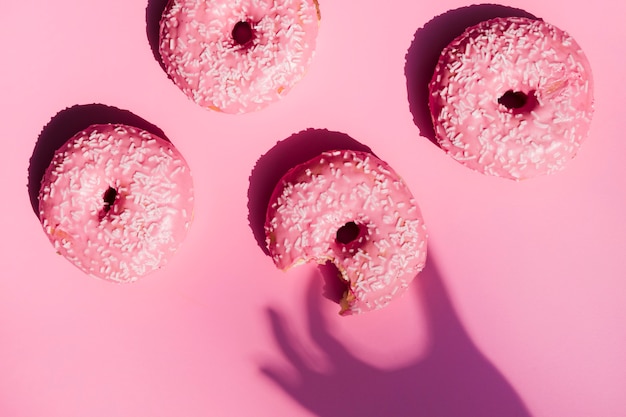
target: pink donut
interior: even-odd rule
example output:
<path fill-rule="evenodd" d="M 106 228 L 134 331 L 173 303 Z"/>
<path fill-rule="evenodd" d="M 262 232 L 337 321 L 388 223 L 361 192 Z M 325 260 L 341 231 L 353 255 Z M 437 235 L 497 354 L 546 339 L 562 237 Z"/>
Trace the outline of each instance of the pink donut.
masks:
<path fill-rule="evenodd" d="M 131 126 L 106 124 L 91 126 L 75 135 L 57 150 L 42 180 L 39 196 L 39 210 L 42 226 L 57 252 L 89 275 L 115 282 L 130 282 L 164 265 L 178 248 L 185 236 L 190 225 L 193 209 L 193 188 L 190 170 L 182 156 L 171 143 L 150 133 Z"/>
<path fill-rule="evenodd" d="M 336 266 L 347 288 L 340 303 L 342 315 L 355 314 L 381 308 L 403 292 L 426 263 L 427 233 L 420 210 L 405 182 L 384 162 L 369 153 L 344 150 L 324 153 L 289 170 L 278 183 L 270 200 L 265 223 L 266 242 L 272 259 L 278 268 L 285 270 L 305 262 L 315 261 L 321 264 L 330 261 Z"/>
<path fill-rule="evenodd" d="M 227 113 L 245 113 L 261 109 L 283 97 L 304 75 L 311 61 L 314 52 L 320 16 L 317 0 L 170 0 L 161 18 L 159 51 L 167 73 L 173 81 L 189 98 L 202 107 Z"/>
<path fill-rule="evenodd" d="M 555 172 L 563 168 L 566 163 L 574 157 L 588 133 L 593 111 L 593 85 L 590 65 L 581 48 L 567 33 L 543 21 L 519 17 L 490 19 L 468 29 L 448 45 L 442 52 L 430 85 L 430 109 L 438 142 L 447 153 L 467 167 L 486 174 L 517 180 Z"/>

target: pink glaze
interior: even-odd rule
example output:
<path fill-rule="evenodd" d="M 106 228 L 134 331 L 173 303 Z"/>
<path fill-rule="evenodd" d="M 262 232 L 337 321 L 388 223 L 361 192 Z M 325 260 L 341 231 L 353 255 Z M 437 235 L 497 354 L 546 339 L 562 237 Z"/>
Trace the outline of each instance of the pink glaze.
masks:
<path fill-rule="evenodd" d="M 200 106 L 225 113 L 244 113 L 259 110 L 283 97 L 304 75 L 312 59 L 317 35 L 320 15 L 317 0 L 205 0 L 199 1 L 171 0 L 163 13 L 160 26 L 160 53 L 167 72 L 173 81 L 186 95 Z M 251 39 L 243 44 L 238 43 L 233 33 L 236 25 L 244 21 Z"/>
<path fill-rule="evenodd" d="M 123 125 L 93 125 L 75 135 L 57 151 L 43 178 L 39 196 L 40 220 L 47 235 L 57 251 L 83 271 L 93 276 L 116 282 L 130 282 L 164 265 L 177 249 L 187 233 L 193 213 L 193 189 L 190 171 L 181 154 L 167 141 L 140 129 Z"/>
<path fill-rule="evenodd" d="M 483 173 L 517 180 L 554 172 L 563 168 L 566 162 L 573 158 L 587 135 L 593 111 L 593 81 L 589 63 L 580 47 L 568 34 L 545 22 L 518 17 L 491 19 L 468 29 L 443 50 L 430 85 L 430 107 L 437 139 L 444 150 L 461 163 Z M 513 97 L 520 93 L 527 98 L 525 104 Z M 499 103 L 508 91 L 509 106 Z"/>
<path fill-rule="evenodd" d="M 427 233 L 419 208 L 406 184 L 388 165 L 371 154 L 346 150 L 327 152 L 290 170 L 281 180 L 274 191 L 268 207 L 265 227 L 267 244 L 274 263 L 283 270 L 308 261 L 323 263 L 330 261 L 337 267 L 348 288 L 341 303 L 341 314 L 346 315 L 382 308 L 403 292 L 425 264 Z M 355 233 L 350 239 L 338 238 L 339 229 L 345 230 L 351 225 Z"/>

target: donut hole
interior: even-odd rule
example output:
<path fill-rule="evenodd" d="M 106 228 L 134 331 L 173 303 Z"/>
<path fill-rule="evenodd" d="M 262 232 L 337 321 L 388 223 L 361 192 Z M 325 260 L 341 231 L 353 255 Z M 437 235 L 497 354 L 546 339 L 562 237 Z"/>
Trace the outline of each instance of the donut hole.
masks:
<path fill-rule="evenodd" d="M 112 187 L 110 187 L 104 192 L 103 197 L 103 210 L 104 214 L 108 213 L 114 204 L 117 199 L 118 193 L 116 189 Z"/>
<path fill-rule="evenodd" d="M 519 91 L 508 90 L 498 99 L 498 103 L 504 106 L 509 109 L 518 109 L 523 107 L 527 104 L 528 99 L 527 95 L 523 92 Z"/>
<path fill-rule="evenodd" d="M 252 26 L 250 22 L 244 21 L 240 21 L 235 24 L 232 31 L 232 37 L 235 43 L 238 45 L 244 46 L 245 45 L 252 41 L 254 33 L 253 32 Z"/>
<path fill-rule="evenodd" d="M 518 113 L 522 112 L 526 113 L 532 111 L 538 103 L 534 93 L 534 90 L 527 93 L 520 91 L 509 90 L 497 99 L 498 103 L 514 113 Z"/>
<path fill-rule="evenodd" d="M 340 244 L 347 245 L 355 241 L 359 237 L 361 233 L 361 229 L 359 225 L 354 221 L 350 221 L 345 224 L 338 229 L 336 235 L 336 241 Z"/>

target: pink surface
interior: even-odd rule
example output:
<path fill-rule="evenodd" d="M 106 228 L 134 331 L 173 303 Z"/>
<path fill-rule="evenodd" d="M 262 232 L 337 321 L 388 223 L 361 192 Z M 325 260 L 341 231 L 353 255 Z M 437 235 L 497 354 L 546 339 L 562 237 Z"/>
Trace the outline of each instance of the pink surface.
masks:
<path fill-rule="evenodd" d="M 5 160 L 0 169 L 3 187 L 0 298 L 0 416 L 43 416 L 346 416 L 351 415 L 449 417 L 455 416 L 616 417 L 626 416 L 626 307 L 626 218 L 623 107 L 626 96 L 623 6 L 604 0 L 566 9 L 557 0 L 508 2 L 569 32 L 583 48 L 594 70 L 596 109 L 589 136 L 576 158 L 559 174 L 516 183 L 475 173 L 457 163 L 431 143 L 432 131 L 423 112 L 428 69 L 434 54 L 454 28 L 511 10 L 497 7 L 472 7 L 460 1 L 382 3 L 367 0 L 352 8 L 345 2 L 321 2 L 322 19 L 315 58 L 306 77 L 281 101 L 260 112 L 238 117 L 208 112 L 190 102 L 167 77 L 153 55 L 157 1 L 24 1 L 4 4 L 0 25 L 4 64 L 0 83 Z M 194 176 L 197 213 L 186 241 L 166 268 L 133 285 L 115 285 L 88 277 L 53 251 L 33 211 L 27 187 L 47 149 L 66 130 L 101 119 L 132 120 L 161 129 L 187 159 Z M 309 153 L 339 142 L 355 146 L 345 135 L 368 147 L 403 176 L 418 201 L 429 230 L 429 262 L 406 296 L 380 311 L 352 317 L 338 317 L 336 305 L 322 297 L 320 272 L 309 266 L 280 273 L 258 245 L 260 211 L 277 173 Z M 293 135 L 308 128 L 340 132 L 326 136 L 319 130 Z"/>

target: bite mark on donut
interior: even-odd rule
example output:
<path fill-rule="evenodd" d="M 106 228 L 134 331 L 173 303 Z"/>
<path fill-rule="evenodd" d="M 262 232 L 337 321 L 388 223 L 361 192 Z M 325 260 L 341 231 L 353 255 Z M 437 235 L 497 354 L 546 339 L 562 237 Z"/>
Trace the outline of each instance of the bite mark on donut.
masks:
<path fill-rule="evenodd" d="M 329 258 L 327 259 L 318 261 L 321 274 L 324 281 L 323 296 L 331 301 L 340 305 L 341 309 L 340 314 L 343 314 L 349 311 L 350 302 L 354 300 L 354 295 L 350 289 L 350 284 L 349 280 L 338 264 Z"/>
<path fill-rule="evenodd" d="M 352 285 L 346 269 L 342 268 L 340 263 L 334 259 L 330 259 L 326 264 L 332 266 L 336 272 L 334 279 L 327 275 L 325 279 L 325 285 L 326 284 L 324 296 L 337 303 L 340 307 L 339 315 L 344 316 L 348 316 L 353 314 L 353 306 L 357 299 Z M 335 291 L 334 294 L 334 298 L 330 298 L 333 294 L 331 291 Z"/>

